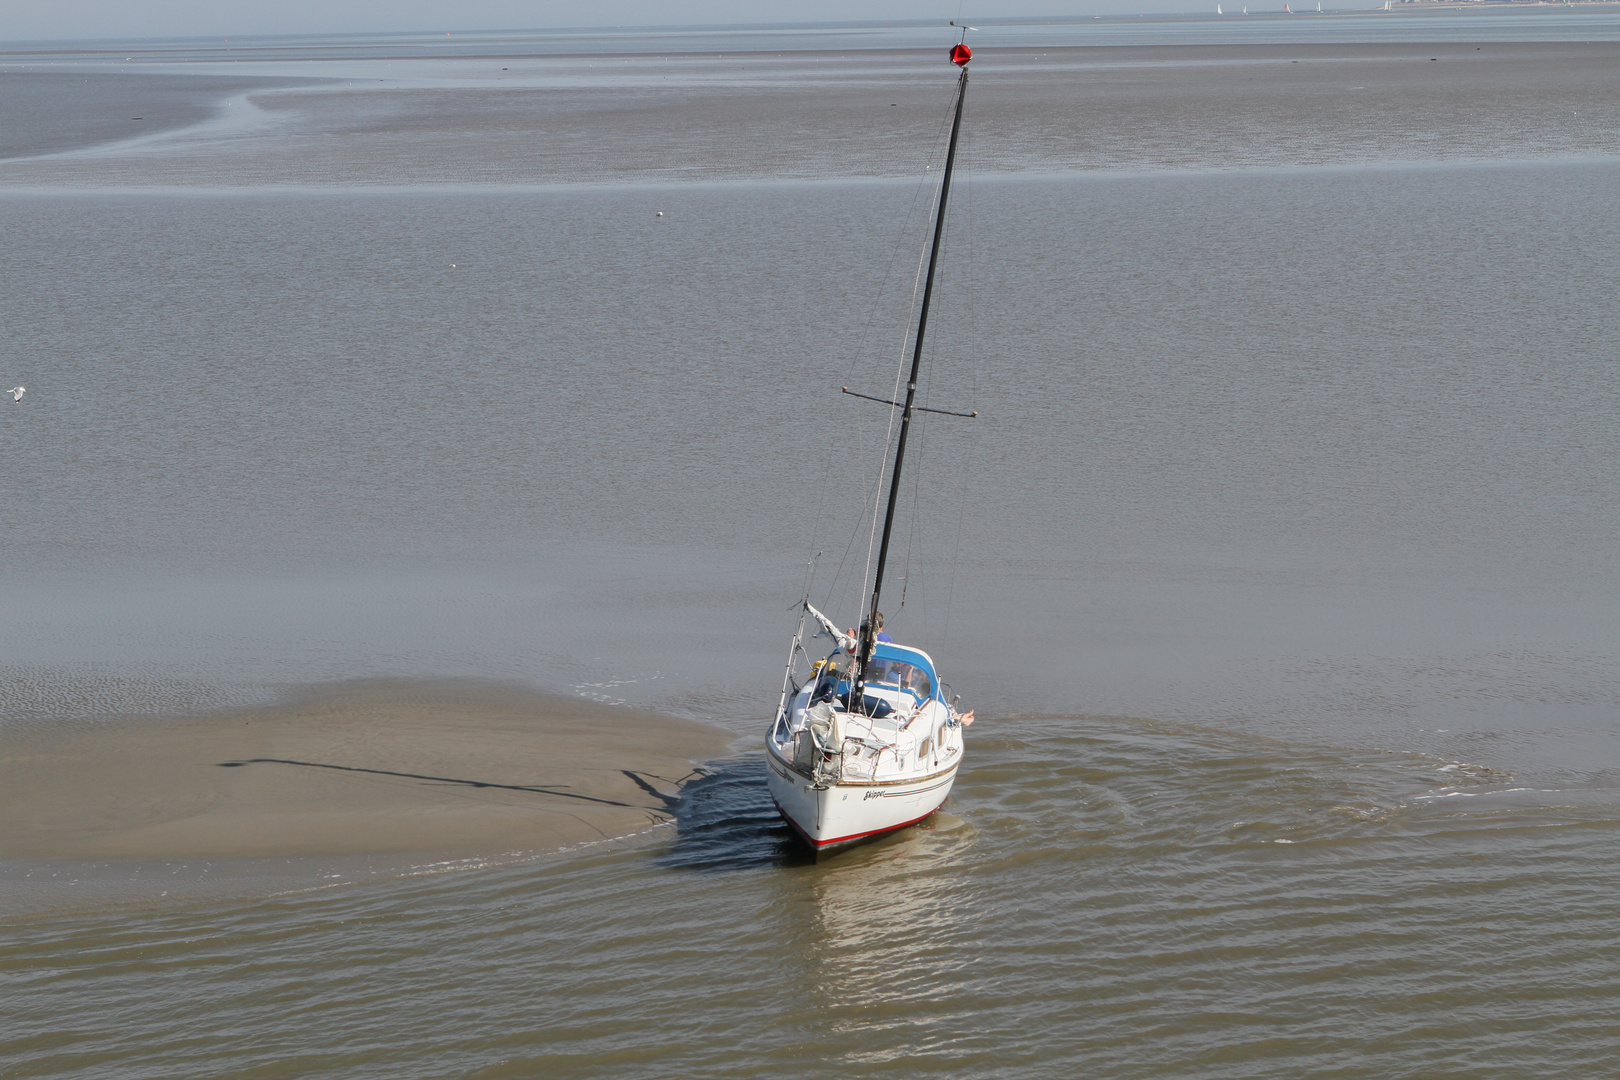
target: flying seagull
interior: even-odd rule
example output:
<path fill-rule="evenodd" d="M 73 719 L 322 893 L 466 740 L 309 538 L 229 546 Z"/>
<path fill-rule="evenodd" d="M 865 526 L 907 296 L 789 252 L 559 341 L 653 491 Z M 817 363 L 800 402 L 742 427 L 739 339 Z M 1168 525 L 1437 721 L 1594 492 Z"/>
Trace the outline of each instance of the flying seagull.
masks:
<path fill-rule="evenodd" d="M 4 392 L 12 396 L 14 403 L 20 401 L 26 392 L 25 388 L 21 386 L 16 386 Z"/>

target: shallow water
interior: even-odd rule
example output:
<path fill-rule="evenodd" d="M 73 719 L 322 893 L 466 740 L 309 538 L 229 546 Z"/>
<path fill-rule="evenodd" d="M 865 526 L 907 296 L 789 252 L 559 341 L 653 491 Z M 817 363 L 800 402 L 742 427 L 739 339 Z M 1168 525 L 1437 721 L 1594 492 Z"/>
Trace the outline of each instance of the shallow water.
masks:
<path fill-rule="evenodd" d="M 632 52 L 546 55 L 544 39 L 525 39 L 514 52 L 492 39 L 482 54 L 398 51 L 381 46 L 321 49 L 307 42 L 271 42 L 243 57 L 194 48 L 137 50 L 132 62 L 92 52 L 0 60 L 12 91 L 2 107 L 26 154 L 0 161 L 0 189 L 325 187 L 341 189 L 712 182 L 916 177 L 942 141 L 953 85 L 940 75 L 940 50 L 905 47 L 880 35 L 853 49 Z M 982 47 L 966 126 L 972 166 L 997 173 L 1176 170 L 1559 159 L 1620 155 L 1619 13 L 1592 14 L 1608 28 L 1553 41 L 1425 34 L 1362 39 L 1207 34 L 1205 44 L 1146 36 L 1110 44 L 1058 27 L 1027 47 Z M 167 120 L 140 105 L 141 123 L 126 115 L 151 97 L 173 107 Z M 1532 15 L 1481 20 L 1530 28 L 1543 25 Z M 1301 20 L 1301 24 L 1373 26 L 1377 19 Z M 1424 18 L 1402 19 L 1409 31 L 1427 28 Z M 208 120 L 174 127 L 202 110 Z M 73 145 L 74 153 L 38 152 Z"/>
<path fill-rule="evenodd" d="M 1139 1077 L 1605 1075 L 1613 1050 L 1620 681 L 1616 618 L 1619 165 L 1569 120 L 1552 155 L 1492 116 L 1426 141 L 1363 139 L 1349 167 L 1272 167 L 1258 119 L 1232 158 L 1153 159 L 1195 82 L 1167 56 L 1133 173 L 1050 173 L 1052 156 L 1004 157 L 1040 141 L 974 137 L 950 235 L 927 402 L 981 415 L 925 421 L 887 614 L 896 635 L 924 646 L 980 716 L 951 805 L 930 827 L 812 866 L 771 813 L 756 755 L 709 763 L 673 826 L 583 852 L 477 860 L 18 864 L 0 868 L 6 1076 L 775 1076 L 812 1072 Z M 750 738 L 764 726 L 811 555 L 815 600 L 851 612 L 864 566 L 862 513 L 886 416 L 837 391 L 885 392 L 894 376 L 926 200 L 913 179 L 410 188 L 414 174 L 382 172 L 372 190 L 113 190 L 0 194 L 0 373 L 31 391 L 0 410 L 5 578 L 0 618 L 0 722 L 14 729 L 236 707 L 319 681 L 395 676 L 499 679 L 710 720 Z M 235 136 L 207 126 L 179 150 L 223 162 Z M 118 171 L 164 143 L 97 158 Z M 306 117 L 287 130 L 309 148 L 324 129 Z M 727 176 L 763 153 L 739 140 Z M 377 135 L 412 146 L 396 116 Z"/>
<path fill-rule="evenodd" d="M 884 411 L 836 396 L 842 384 L 882 390 L 900 343 L 874 293 L 906 277 L 888 220 L 913 208 L 912 185 L 871 183 L 395 195 L 9 196 L 11 363 L 31 392 L 0 430 L 13 479 L 4 514 L 13 566 L 3 624 L 11 713 L 151 711 L 159 699 L 118 701 L 120 680 L 204 704 L 247 687 L 423 672 L 508 678 L 744 724 L 769 709 L 786 607 L 803 585 L 805 559 L 822 549 L 813 593 L 837 609 L 853 605 L 865 555 L 853 539 Z M 948 277 L 928 401 L 980 409 L 978 421 L 926 420 L 891 621 L 938 651 L 948 679 L 992 712 L 1067 712 L 1242 720 L 1260 729 L 1469 754 L 1485 732 L 1560 776 L 1604 775 L 1615 760 L 1592 741 L 1614 708 L 1614 371 L 1613 166 L 1596 164 L 978 181 L 964 190 L 976 278 Z M 67 229 L 96 239 L 93 256 L 54 255 Z M 69 703 L 87 684 L 63 670 L 98 673 L 93 708 Z"/>
<path fill-rule="evenodd" d="M 8 1073 L 18 1076 L 344 1075 L 377 1076 L 800 1076 L 808 1069 L 879 1075 L 1301 1076 L 1602 1074 L 1613 1050 L 1615 807 L 1556 792 L 1503 791 L 1503 777 L 1462 773 L 1433 758 L 1259 741 L 1233 732 L 1114 719 L 1032 718 L 1002 721 L 979 737 L 950 809 L 929 827 L 819 866 L 806 864 L 769 808 L 754 757 L 696 784 L 673 840 L 598 855 L 270 898 L 37 918 L 12 927 L 1 965 L 10 987 Z"/>

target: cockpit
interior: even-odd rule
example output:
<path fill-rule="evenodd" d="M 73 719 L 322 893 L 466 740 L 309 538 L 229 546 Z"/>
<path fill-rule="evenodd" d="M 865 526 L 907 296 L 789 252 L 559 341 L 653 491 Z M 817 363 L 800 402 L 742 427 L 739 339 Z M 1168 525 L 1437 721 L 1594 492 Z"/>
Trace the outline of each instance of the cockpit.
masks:
<path fill-rule="evenodd" d="M 869 686 L 906 692 L 911 694 L 919 704 L 933 696 L 934 688 L 932 678 L 924 668 L 902 660 L 874 658 L 867 671 L 867 682 Z"/>
<path fill-rule="evenodd" d="M 866 672 L 866 689 L 909 696 L 918 706 L 939 695 L 937 679 L 925 654 L 915 650 L 885 643 L 876 644 Z M 838 698 L 848 709 L 853 677 L 854 657 L 840 649 L 816 666 L 817 681 L 810 698 L 811 705 Z M 861 711 L 872 715 L 886 715 L 895 706 L 867 694 Z"/>

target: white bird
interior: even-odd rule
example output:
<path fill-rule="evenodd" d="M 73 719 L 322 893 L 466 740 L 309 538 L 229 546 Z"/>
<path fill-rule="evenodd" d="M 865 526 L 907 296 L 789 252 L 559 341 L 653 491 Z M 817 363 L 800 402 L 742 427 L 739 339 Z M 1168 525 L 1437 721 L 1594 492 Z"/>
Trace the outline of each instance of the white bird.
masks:
<path fill-rule="evenodd" d="M 664 216 L 664 214 L 661 210 L 656 213 L 656 217 L 660 217 L 660 218 Z"/>
<path fill-rule="evenodd" d="M 14 403 L 20 401 L 26 392 L 25 388 L 21 386 L 17 386 L 4 392 L 12 395 Z"/>

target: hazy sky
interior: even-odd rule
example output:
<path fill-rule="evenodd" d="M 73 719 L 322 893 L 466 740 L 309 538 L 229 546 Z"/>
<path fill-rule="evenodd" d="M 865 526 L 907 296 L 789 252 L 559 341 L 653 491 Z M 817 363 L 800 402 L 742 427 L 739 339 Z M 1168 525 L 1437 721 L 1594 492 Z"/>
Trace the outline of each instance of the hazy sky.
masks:
<path fill-rule="evenodd" d="M 0 41 L 56 39 L 217 36 L 267 34 L 503 29 L 582 26 L 913 20 L 1061 15 L 1069 16 L 1146 11 L 1185 11 L 1213 7 L 1213 0 L 1036 0 L 772 0 L 690 0 L 684 4 L 647 0 L 471 0 L 235 0 L 0 0 Z"/>

